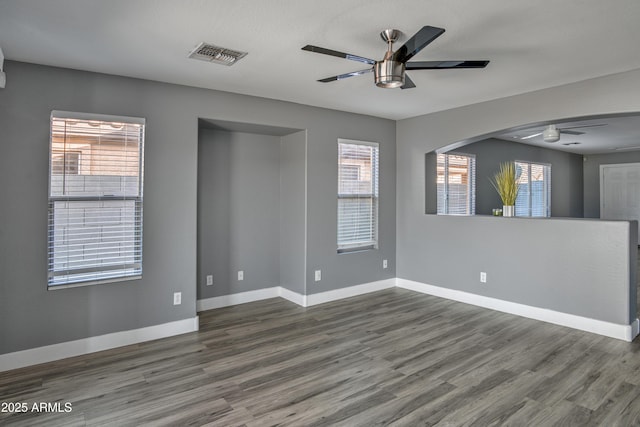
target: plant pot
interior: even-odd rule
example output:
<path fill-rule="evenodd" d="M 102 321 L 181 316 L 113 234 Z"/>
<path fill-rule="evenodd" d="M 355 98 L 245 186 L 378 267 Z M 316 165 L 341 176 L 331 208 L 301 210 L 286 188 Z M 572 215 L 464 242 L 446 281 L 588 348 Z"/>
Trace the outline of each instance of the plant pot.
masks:
<path fill-rule="evenodd" d="M 513 205 L 505 205 L 504 204 L 502 213 L 504 217 L 514 217 L 515 215 L 515 206 Z"/>

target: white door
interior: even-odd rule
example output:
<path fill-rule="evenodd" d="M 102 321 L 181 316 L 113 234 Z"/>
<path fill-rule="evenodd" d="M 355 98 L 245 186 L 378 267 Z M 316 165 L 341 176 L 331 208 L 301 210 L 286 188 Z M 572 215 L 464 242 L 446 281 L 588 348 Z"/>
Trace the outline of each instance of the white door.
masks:
<path fill-rule="evenodd" d="M 631 163 L 627 164 L 600 165 L 600 218 L 605 219 L 634 220 L 639 221 L 639 233 L 640 231 L 640 163 Z"/>

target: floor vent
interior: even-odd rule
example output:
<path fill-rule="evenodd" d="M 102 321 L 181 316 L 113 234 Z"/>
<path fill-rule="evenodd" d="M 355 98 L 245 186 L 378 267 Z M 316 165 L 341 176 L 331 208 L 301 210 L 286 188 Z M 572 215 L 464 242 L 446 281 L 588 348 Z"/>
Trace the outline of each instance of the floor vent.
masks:
<path fill-rule="evenodd" d="M 247 52 L 241 52 L 225 48 L 202 42 L 187 56 L 190 58 L 230 66 L 234 64 L 242 58 L 247 55 Z"/>

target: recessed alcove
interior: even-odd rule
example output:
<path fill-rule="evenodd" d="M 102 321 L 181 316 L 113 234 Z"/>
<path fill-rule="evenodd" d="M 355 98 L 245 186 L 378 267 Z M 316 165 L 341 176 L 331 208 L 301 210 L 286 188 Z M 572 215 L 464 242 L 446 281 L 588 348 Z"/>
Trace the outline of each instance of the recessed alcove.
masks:
<path fill-rule="evenodd" d="M 305 235 L 305 191 L 306 132 L 303 130 L 260 124 L 200 119 L 198 133 L 198 219 L 197 254 L 198 300 L 281 286 L 299 294 L 304 295 Z M 213 275 L 213 284 L 208 286 L 206 278 Z M 242 281 L 238 276 L 238 271 L 242 271 Z"/>

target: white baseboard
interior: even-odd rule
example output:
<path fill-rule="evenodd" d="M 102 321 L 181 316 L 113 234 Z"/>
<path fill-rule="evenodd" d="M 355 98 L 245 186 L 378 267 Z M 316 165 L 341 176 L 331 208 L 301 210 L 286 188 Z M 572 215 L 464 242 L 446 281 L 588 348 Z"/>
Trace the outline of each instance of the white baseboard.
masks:
<path fill-rule="evenodd" d="M 392 288 L 396 286 L 396 279 L 392 278 L 348 287 L 324 292 L 306 295 L 306 305 L 307 307 L 342 299 L 382 290 Z"/>
<path fill-rule="evenodd" d="M 302 295 L 280 286 L 201 300 L 196 301 L 197 312 L 272 298 L 281 297 L 302 306 L 307 307 L 390 288 L 397 287 L 533 319 L 568 327 L 630 342 L 640 333 L 640 320 L 636 319 L 629 325 L 617 324 L 502 300 L 398 278 L 393 278 L 310 295 Z M 46 346 L 0 355 L 0 372 L 133 344 L 198 331 L 198 316 L 192 318 L 126 331 L 119 332 Z"/>
<path fill-rule="evenodd" d="M 219 308 L 241 304 L 277 297 L 281 296 L 280 289 L 282 288 L 280 286 L 250 291 L 216 297 L 209 298 L 196 301 L 196 310 L 197 312 Z"/>
<path fill-rule="evenodd" d="M 196 302 L 197 312 L 240 304 L 248 303 L 270 298 L 281 297 L 299 305 L 303 307 L 307 307 L 341 299 L 347 298 L 394 287 L 396 286 L 396 278 L 362 284 L 334 290 L 308 295 L 303 295 L 280 286 L 258 290 L 245 292 L 200 300 Z"/>
<path fill-rule="evenodd" d="M 118 332 L 61 343 L 0 355 L 0 372 L 48 362 L 114 348 L 197 331 L 199 327 L 198 316 L 195 317 L 147 327 L 137 329 Z"/>
<path fill-rule="evenodd" d="M 637 318 L 631 325 L 617 324 L 579 316 L 502 300 L 498 299 L 426 284 L 409 280 L 397 278 L 396 286 L 401 288 L 465 303 L 542 321 L 602 335 L 631 342 L 639 333 L 640 323 Z"/>
<path fill-rule="evenodd" d="M 451 300 L 457 301 L 533 319 L 568 327 L 630 342 L 640 333 L 640 321 L 637 319 L 629 325 L 616 324 L 556 311 L 498 299 L 398 278 L 392 278 L 309 295 L 303 295 L 280 286 L 201 300 L 197 301 L 197 311 L 219 308 L 277 297 L 281 297 L 303 307 L 308 307 L 381 290 L 396 287 L 402 288 Z"/>
<path fill-rule="evenodd" d="M 303 307 L 307 307 L 307 296 L 295 292 L 283 287 L 279 287 L 279 296 L 285 299 Z"/>

